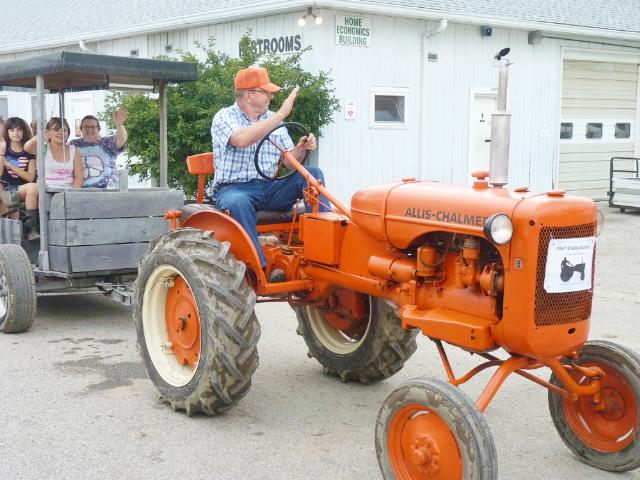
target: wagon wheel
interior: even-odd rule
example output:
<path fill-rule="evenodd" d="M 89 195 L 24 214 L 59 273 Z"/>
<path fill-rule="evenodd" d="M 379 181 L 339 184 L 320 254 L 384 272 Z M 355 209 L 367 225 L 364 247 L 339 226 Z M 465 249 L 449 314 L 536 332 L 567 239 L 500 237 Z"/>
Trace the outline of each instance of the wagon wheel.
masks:
<path fill-rule="evenodd" d="M 214 415 L 234 406 L 249 390 L 252 376 L 258 364 L 257 344 L 260 334 L 260 328 L 254 312 L 255 294 L 245 282 L 245 264 L 234 259 L 227 246 L 211 238 L 211 233 L 188 228 L 169 232 L 150 245 L 149 250 L 141 261 L 134 293 L 134 315 L 138 344 L 148 375 L 165 400 L 175 409 L 184 410 L 190 415 L 196 413 Z"/>
<path fill-rule="evenodd" d="M 32 326 L 36 312 L 36 296 L 35 281 L 32 267 L 27 254 L 21 246 L 13 244 L 1 244 L 0 249 L 0 331 L 7 333 L 21 333 L 26 331 Z"/>
<path fill-rule="evenodd" d="M 303 337 L 309 349 L 309 356 L 314 357 L 324 368 L 326 373 L 338 376 L 344 381 L 353 380 L 365 383 L 381 380 L 389 377 L 400 370 L 416 349 L 416 340 L 417 330 L 403 329 L 395 310 L 386 300 L 344 289 L 335 289 L 322 306 L 294 306 L 298 321 L 297 333 Z"/>
<path fill-rule="evenodd" d="M 640 397 L 640 356 L 625 347 L 607 341 L 592 341 L 586 343 L 581 350 L 577 363 L 582 366 L 601 368 L 605 374 L 601 381 L 601 392 L 604 410 L 598 411 L 591 402 L 592 398 L 588 396 L 580 396 L 577 401 L 569 400 L 550 390 L 548 396 L 549 408 L 555 427 L 563 441 L 582 461 L 599 469 L 610 471 L 627 471 L 640 467 L 639 415 Z M 569 371 L 578 384 L 588 384 L 589 380 L 575 369 Z M 563 386 L 553 374 L 550 381 L 555 385 Z"/>
<path fill-rule="evenodd" d="M 271 143 L 279 150 L 283 151 L 283 147 L 279 145 L 270 137 L 276 131 L 282 128 L 298 130 L 298 133 L 302 133 L 302 136 L 309 136 L 309 131 L 305 126 L 296 122 L 284 122 L 274 128 L 270 131 L 261 139 L 256 148 L 254 156 L 254 163 L 256 170 L 260 176 L 268 180 L 281 180 L 294 174 L 297 170 L 293 169 L 288 169 L 284 163 L 284 155 L 281 155 L 274 175 L 267 175 L 261 168 L 259 160 L 259 154 L 262 147 L 265 142 Z M 307 149 L 303 158 L 299 163 L 304 165 L 310 153 Z"/>
<path fill-rule="evenodd" d="M 494 480 L 498 478 L 496 449 L 487 422 L 470 399 L 457 388 L 435 379 L 423 378 L 412 380 L 395 390 L 383 403 L 377 419 L 375 437 L 376 453 L 380 469 L 385 480 L 460 480 L 464 479 L 485 480 Z"/>

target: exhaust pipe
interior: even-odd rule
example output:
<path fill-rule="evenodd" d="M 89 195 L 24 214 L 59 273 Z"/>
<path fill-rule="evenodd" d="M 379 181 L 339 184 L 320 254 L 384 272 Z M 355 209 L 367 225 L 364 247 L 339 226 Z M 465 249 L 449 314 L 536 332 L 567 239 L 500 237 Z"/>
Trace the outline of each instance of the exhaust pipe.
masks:
<path fill-rule="evenodd" d="M 500 66 L 497 101 L 497 111 L 492 116 L 490 154 L 490 182 L 492 186 L 501 187 L 508 183 L 509 143 L 510 139 L 510 124 L 511 114 L 506 113 L 508 74 L 508 68 L 510 64 L 508 60 L 504 58 L 509 52 L 510 48 L 504 48 L 494 56 Z"/>

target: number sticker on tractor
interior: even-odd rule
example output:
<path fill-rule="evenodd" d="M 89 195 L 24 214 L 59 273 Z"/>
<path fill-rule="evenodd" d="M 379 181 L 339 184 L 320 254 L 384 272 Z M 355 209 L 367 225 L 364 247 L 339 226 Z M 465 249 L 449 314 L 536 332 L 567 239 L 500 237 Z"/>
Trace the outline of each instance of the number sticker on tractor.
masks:
<path fill-rule="evenodd" d="M 592 270 L 595 241 L 595 237 L 586 237 L 584 238 L 560 239 L 551 239 L 549 244 L 545 271 L 544 288 L 548 293 L 557 293 L 587 290 L 592 288 Z"/>

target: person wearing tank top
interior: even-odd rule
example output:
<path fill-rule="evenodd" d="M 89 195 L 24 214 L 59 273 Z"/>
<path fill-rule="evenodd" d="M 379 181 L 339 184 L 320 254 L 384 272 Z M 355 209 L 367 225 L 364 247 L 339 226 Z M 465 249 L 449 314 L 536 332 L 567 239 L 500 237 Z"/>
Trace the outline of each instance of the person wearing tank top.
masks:
<path fill-rule="evenodd" d="M 69 136 L 70 129 L 66 120 L 62 120 L 58 117 L 52 117 L 47 123 L 45 128 L 44 135 L 46 143 L 45 164 L 45 170 L 44 175 L 46 187 L 55 186 L 81 188 L 82 184 L 82 167 L 78 150 L 72 146 L 66 145 L 66 140 Z M 35 156 L 37 149 L 37 142 L 35 136 L 25 144 L 24 149 Z"/>

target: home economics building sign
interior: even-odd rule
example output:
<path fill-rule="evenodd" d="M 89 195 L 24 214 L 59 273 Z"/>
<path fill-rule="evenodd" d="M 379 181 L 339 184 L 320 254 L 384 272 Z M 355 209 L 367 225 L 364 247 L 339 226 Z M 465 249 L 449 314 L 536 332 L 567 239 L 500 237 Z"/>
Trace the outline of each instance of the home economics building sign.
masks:
<path fill-rule="evenodd" d="M 361 46 L 366 47 L 370 46 L 370 36 L 371 32 L 370 25 L 370 19 L 358 17 L 336 15 L 336 43 L 340 45 L 355 46 Z"/>

